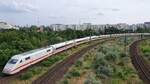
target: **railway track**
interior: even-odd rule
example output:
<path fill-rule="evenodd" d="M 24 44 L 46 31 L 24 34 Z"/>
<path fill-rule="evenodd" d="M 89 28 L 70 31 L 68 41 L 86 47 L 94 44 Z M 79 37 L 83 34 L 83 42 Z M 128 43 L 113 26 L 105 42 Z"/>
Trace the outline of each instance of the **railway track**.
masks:
<path fill-rule="evenodd" d="M 142 40 L 137 40 L 139 41 L 135 41 L 130 47 L 130 51 L 132 62 L 134 66 L 137 71 L 139 76 L 146 84 L 150 84 L 150 71 L 149 73 L 150 66 L 149 65 L 144 58 L 140 55 L 138 45 Z"/>
<path fill-rule="evenodd" d="M 19 75 L 17 74 L 10 76 L 4 76 L 0 77 L 0 84 L 10 84 L 10 81 L 17 77 Z"/>
<path fill-rule="evenodd" d="M 11 81 L 16 78 L 21 74 L 25 72 L 24 71 L 28 70 L 27 69 L 37 65 L 36 63 L 35 65 L 33 65 L 23 70 L 16 74 L 12 75 L 8 75 L 2 74 L 4 75 L 0 77 L 0 84 L 11 84 Z"/>
<path fill-rule="evenodd" d="M 82 56 L 88 51 L 96 46 L 101 43 L 106 41 L 108 40 L 103 40 L 105 41 L 99 42 L 97 43 L 89 46 L 85 48 L 84 48 L 81 50 L 68 57 L 68 58 L 63 61 L 59 63 L 54 67 L 51 69 L 46 73 L 42 76 L 37 79 L 38 80 L 33 81 L 33 84 L 54 84 L 63 77 L 64 74 L 68 71 L 69 67 L 75 63 L 77 59 L 78 59 Z"/>

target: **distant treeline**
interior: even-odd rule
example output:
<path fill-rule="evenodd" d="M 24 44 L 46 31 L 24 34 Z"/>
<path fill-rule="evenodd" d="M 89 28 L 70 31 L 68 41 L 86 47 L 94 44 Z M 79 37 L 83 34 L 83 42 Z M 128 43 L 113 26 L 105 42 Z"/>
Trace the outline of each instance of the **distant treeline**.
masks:
<path fill-rule="evenodd" d="M 82 30 L 77 30 L 69 29 L 69 28 L 65 30 L 61 31 L 54 31 L 47 27 L 44 27 L 44 30 L 41 32 L 37 32 L 37 28 L 36 26 L 32 26 L 28 28 L 22 28 L 19 30 L 13 30 L 15 29 L 9 30 L 0 30 L 0 65 L 1 69 L 10 58 L 12 56 L 16 54 L 17 54 L 34 49 L 42 47 L 53 44 L 69 40 L 73 39 L 80 38 L 88 36 L 106 34 L 122 33 L 129 32 L 148 32 L 150 31 L 149 29 L 145 29 L 139 28 L 135 31 L 131 30 L 125 30 L 121 29 L 121 30 L 118 29 L 113 27 L 109 28 L 106 28 L 106 29 L 102 31 L 100 30 L 96 31 L 89 28 L 90 29 Z"/>

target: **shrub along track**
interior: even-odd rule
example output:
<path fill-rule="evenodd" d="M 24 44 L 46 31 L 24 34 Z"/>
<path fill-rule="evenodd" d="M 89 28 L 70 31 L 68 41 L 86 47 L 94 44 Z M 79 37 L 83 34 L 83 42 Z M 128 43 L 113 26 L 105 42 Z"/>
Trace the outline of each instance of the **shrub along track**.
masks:
<path fill-rule="evenodd" d="M 137 40 L 139 41 L 135 41 L 130 47 L 130 51 L 132 62 L 134 66 L 138 72 L 139 76 L 146 84 L 150 84 L 150 71 L 149 73 L 150 66 L 149 65 L 144 58 L 140 55 L 138 46 L 139 44 L 142 40 Z"/>
<path fill-rule="evenodd" d="M 75 63 L 76 61 L 77 60 L 86 53 L 86 52 L 95 47 L 99 44 L 108 40 L 111 40 L 109 39 L 105 40 L 103 40 L 100 42 L 94 44 L 82 49 L 79 51 L 70 56 L 66 59 L 63 61 L 59 63 L 54 67 L 51 69 L 46 73 L 42 76 L 37 79 L 38 80 L 33 81 L 33 84 L 54 84 L 63 77 L 64 74 L 68 71 L 69 67 Z"/>

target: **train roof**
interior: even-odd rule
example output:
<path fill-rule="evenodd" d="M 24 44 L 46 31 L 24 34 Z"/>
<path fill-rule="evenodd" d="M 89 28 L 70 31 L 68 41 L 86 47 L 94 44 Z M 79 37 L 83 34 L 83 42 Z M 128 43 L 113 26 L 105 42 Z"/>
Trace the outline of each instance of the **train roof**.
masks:
<path fill-rule="evenodd" d="M 14 56 L 11 58 L 18 58 L 30 55 L 36 53 L 38 53 L 38 51 L 44 50 L 48 48 L 50 48 L 50 46 L 45 47 L 41 48 L 28 51 Z"/>
<path fill-rule="evenodd" d="M 40 49 L 36 49 L 25 52 L 21 54 L 18 55 L 26 55 L 31 54 L 38 51 L 45 49 L 46 48 L 38 48 Z"/>

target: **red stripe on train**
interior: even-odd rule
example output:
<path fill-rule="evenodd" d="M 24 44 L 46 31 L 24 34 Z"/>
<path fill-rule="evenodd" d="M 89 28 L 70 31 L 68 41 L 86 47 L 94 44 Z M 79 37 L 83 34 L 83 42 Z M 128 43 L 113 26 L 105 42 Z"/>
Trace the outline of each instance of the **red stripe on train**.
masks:
<path fill-rule="evenodd" d="M 41 59 L 49 55 L 48 53 L 47 55 L 45 55 L 39 58 L 29 62 L 25 64 L 20 66 L 17 68 L 13 70 L 12 71 L 12 72 L 22 67 L 32 63 L 36 61 L 37 60 Z"/>

